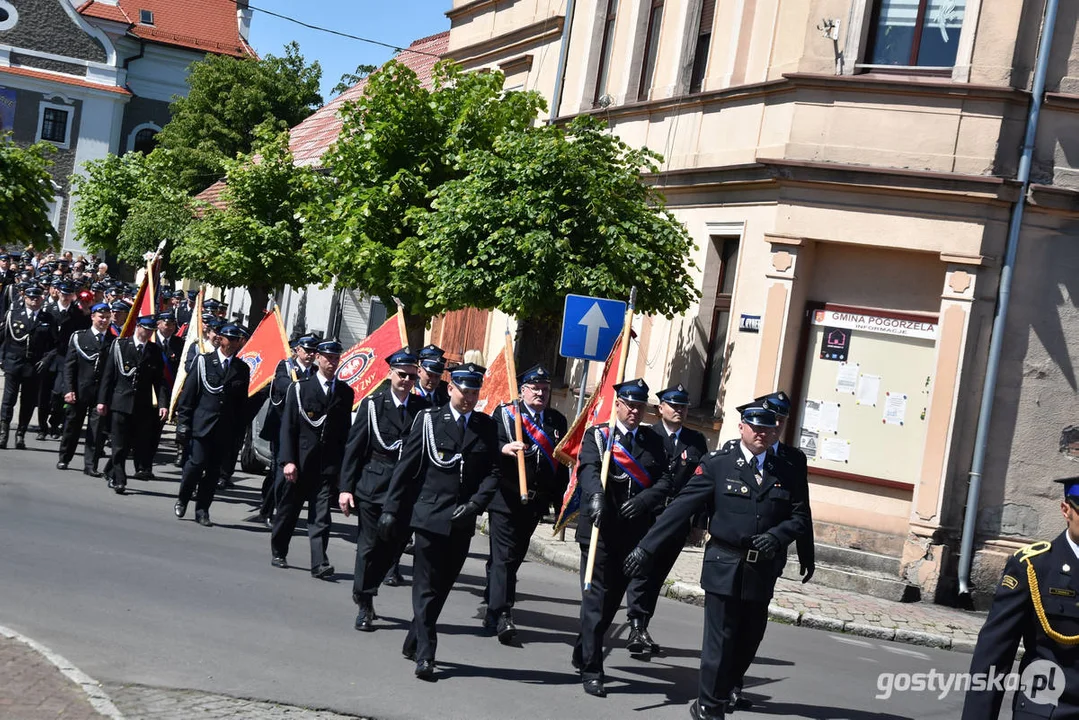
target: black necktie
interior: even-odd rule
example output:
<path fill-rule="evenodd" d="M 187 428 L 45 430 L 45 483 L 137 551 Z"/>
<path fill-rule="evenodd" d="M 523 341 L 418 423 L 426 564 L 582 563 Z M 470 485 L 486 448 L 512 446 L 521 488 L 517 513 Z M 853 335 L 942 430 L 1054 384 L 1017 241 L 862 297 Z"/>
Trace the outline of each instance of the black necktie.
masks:
<path fill-rule="evenodd" d="M 99 347 L 103 345 L 104 337 L 104 333 L 98 333 L 96 336 L 97 344 L 98 342 Z"/>
<path fill-rule="evenodd" d="M 628 432 L 623 435 L 622 443 L 624 447 L 627 451 L 631 451 L 633 445 L 634 435 L 632 432 Z"/>
<path fill-rule="evenodd" d="M 398 406 L 399 417 L 401 424 L 405 424 L 407 420 L 407 405 L 403 403 Z"/>
<path fill-rule="evenodd" d="M 669 437 L 673 445 L 677 445 L 678 439 L 678 435 L 679 434 L 672 432 Z"/>
<path fill-rule="evenodd" d="M 462 414 L 458 419 L 458 423 L 459 435 L 463 443 L 465 433 L 465 429 L 467 421 L 466 416 Z"/>
<path fill-rule="evenodd" d="M 226 358 L 222 361 L 222 367 L 224 372 L 227 372 L 229 364 L 229 360 L 230 359 Z"/>

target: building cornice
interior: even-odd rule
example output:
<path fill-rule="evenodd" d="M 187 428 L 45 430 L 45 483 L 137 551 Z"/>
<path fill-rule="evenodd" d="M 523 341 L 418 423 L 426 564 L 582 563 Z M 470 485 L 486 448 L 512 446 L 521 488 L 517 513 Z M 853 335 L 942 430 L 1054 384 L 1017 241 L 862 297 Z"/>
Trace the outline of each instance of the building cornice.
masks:
<path fill-rule="evenodd" d="M 550 39 L 560 35 L 566 18 L 560 15 L 551 17 L 498 36 L 476 43 L 451 50 L 446 53 L 446 57 L 450 57 L 463 65 L 470 66 L 480 65 L 493 59 L 516 55 L 526 48 L 546 39 Z"/>

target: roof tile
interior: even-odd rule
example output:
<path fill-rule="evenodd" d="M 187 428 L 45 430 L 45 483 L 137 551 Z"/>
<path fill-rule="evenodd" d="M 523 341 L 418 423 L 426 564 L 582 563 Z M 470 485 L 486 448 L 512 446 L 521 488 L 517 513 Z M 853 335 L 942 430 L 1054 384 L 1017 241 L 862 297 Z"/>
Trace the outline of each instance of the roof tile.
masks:
<path fill-rule="evenodd" d="M 129 34 L 148 41 L 208 52 L 242 57 L 255 55 L 240 35 L 236 10 L 237 6 L 235 0 L 117 0 L 118 5 L 105 4 L 97 0 L 89 0 L 77 9 L 85 16 L 130 23 Z M 140 10 L 153 11 L 153 25 L 139 24 Z"/>

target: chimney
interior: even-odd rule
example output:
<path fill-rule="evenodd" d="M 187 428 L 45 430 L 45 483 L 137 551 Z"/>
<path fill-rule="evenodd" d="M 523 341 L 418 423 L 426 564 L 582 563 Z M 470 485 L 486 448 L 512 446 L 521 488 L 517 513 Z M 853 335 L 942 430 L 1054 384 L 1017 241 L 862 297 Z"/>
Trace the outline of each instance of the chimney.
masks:
<path fill-rule="evenodd" d="M 248 4 L 248 0 L 235 0 L 237 9 L 237 13 L 238 33 L 245 42 L 249 42 L 249 36 L 252 17 L 253 13 Z"/>

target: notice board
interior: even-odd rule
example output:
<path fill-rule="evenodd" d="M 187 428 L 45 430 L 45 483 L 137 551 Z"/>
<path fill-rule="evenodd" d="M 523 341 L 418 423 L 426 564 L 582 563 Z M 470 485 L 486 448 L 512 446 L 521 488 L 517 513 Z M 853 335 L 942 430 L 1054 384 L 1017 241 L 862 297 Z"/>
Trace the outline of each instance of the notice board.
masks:
<path fill-rule="evenodd" d="M 917 482 L 921 466 L 928 408 L 932 390 L 938 316 L 913 314 L 837 305 L 816 303 L 809 305 L 804 338 L 805 353 L 801 382 L 792 412 L 792 432 L 790 440 L 806 452 L 810 472 L 898 487 L 911 487 Z"/>

